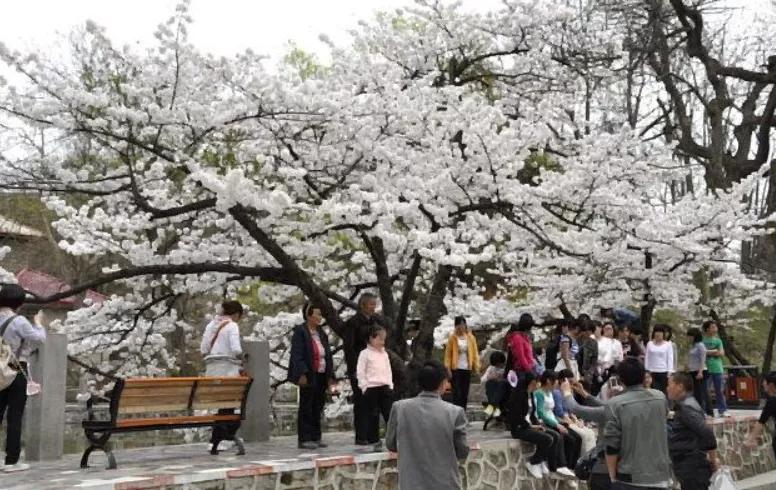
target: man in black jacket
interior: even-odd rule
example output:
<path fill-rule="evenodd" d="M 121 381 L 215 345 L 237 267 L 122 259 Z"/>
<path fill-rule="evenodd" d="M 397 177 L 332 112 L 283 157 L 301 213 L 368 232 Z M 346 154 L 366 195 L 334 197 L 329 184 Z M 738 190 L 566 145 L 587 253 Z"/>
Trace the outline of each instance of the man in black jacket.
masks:
<path fill-rule="evenodd" d="M 674 416 L 668 421 L 669 452 L 675 475 L 680 482 L 682 490 L 704 490 L 708 489 L 713 471 L 716 464 L 716 453 L 717 443 L 712 429 L 706 422 L 704 412 L 692 395 L 693 391 L 693 380 L 685 373 L 675 373 L 670 376 L 667 387 L 668 398 L 675 403 Z"/>
<path fill-rule="evenodd" d="M 363 293 L 359 298 L 358 303 L 359 309 L 356 314 L 345 322 L 345 332 L 343 340 L 343 347 L 347 369 L 347 374 L 353 391 L 353 402 L 355 441 L 357 445 L 369 445 L 379 441 L 368 441 L 369 426 L 379 425 L 379 420 L 370 425 L 370 417 L 380 418 L 370 414 L 364 402 L 356 376 L 356 370 L 358 358 L 361 351 L 366 348 L 371 328 L 376 325 L 386 326 L 384 320 L 375 313 L 377 305 L 377 297 L 371 293 Z"/>

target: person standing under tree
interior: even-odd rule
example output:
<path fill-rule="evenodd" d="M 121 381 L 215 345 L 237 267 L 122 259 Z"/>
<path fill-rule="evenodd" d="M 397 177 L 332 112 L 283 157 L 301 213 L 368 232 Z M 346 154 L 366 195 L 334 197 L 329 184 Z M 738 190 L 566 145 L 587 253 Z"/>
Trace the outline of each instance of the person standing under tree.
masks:
<path fill-rule="evenodd" d="M 712 429 L 706 422 L 703 410 L 692 395 L 693 385 L 692 377 L 683 373 L 673 373 L 669 379 L 667 389 L 668 397 L 674 404 L 674 415 L 668 420 L 669 434 L 668 446 L 674 473 L 681 484 L 682 490 L 704 490 L 708 489 L 713 471 L 717 465 L 716 456 L 717 443 Z"/>
<path fill-rule="evenodd" d="M 452 381 L 453 403 L 466 411 L 472 372 L 479 372 L 480 362 L 476 339 L 467 326 L 466 319 L 462 316 L 457 316 L 454 321 L 455 329 L 448 342 L 445 351 L 445 365 L 451 373 Z"/>
<path fill-rule="evenodd" d="M 243 306 L 238 301 L 230 300 L 222 303 L 221 314 L 211 321 L 206 327 L 204 332 L 200 350 L 204 357 L 206 370 L 205 375 L 214 377 L 231 376 L 239 376 L 242 365 L 242 353 L 238 323 L 244 314 Z M 214 426 L 211 436 L 212 453 L 217 454 L 219 442 L 225 440 L 234 440 L 240 424 L 230 424 L 226 426 Z M 229 415 L 234 413 L 234 409 L 218 409 L 218 415 Z"/>
<path fill-rule="evenodd" d="M 686 334 L 691 340 L 691 346 L 688 355 L 687 369 L 692 378 L 693 384 L 693 396 L 705 411 L 706 409 L 706 396 L 704 390 L 704 373 L 706 369 L 706 349 L 700 329 L 696 328 L 689 328 Z"/>
<path fill-rule="evenodd" d="M 357 364 L 359 355 L 367 346 L 371 328 L 380 324 L 384 329 L 386 326 L 383 318 L 376 313 L 377 305 L 377 296 L 366 291 L 358 297 L 358 311 L 345 322 L 344 329 L 343 348 L 347 369 L 347 373 L 352 391 L 353 412 L 355 433 L 355 444 L 360 445 L 370 445 L 368 436 L 369 428 L 379 421 L 368 409 L 362 393 L 358 386 L 357 372 Z"/>
<path fill-rule="evenodd" d="M 727 407 L 724 389 L 724 373 L 723 358 L 725 354 L 724 347 L 722 341 L 718 335 L 718 326 L 716 322 L 710 320 L 703 323 L 702 328 L 704 336 L 703 341 L 706 348 L 706 371 L 704 374 L 705 389 L 704 387 L 706 415 L 714 416 L 713 407 L 709 393 L 710 384 L 713 385 L 717 407 L 719 417 L 723 417 L 727 411 Z"/>
<path fill-rule="evenodd" d="M 387 424 L 393 400 L 393 380 L 389 356 L 385 349 L 386 331 L 382 326 L 374 325 L 370 334 L 367 347 L 358 355 L 357 374 L 358 383 L 370 415 L 369 420 L 372 425 L 368 428 L 367 441 L 375 445 L 376 450 L 382 449 L 379 438 L 379 418 L 381 414 Z"/>
<path fill-rule="evenodd" d="M 645 370 L 652 374 L 653 383 L 653 387 L 665 394 L 669 375 L 674 372 L 674 352 L 672 343 L 665 340 L 666 329 L 666 325 L 658 324 L 653 329 L 652 339 L 647 345 L 645 355 Z"/>
<path fill-rule="evenodd" d="M 309 302 L 303 309 L 306 322 L 295 327 L 292 333 L 288 380 L 299 387 L 298 427 L 298 447 L 305 449 L 314 449 L 328 447 L 321 440 L 321 421 L 327 388 L 335 392 L 332 356 L 328 337 L 321 327 L 322 319 L 322 308 Z"/>
<path fill-rule="evenodd" d="M 666 397 L 660 391 L 644 388 L 645 370 L 640 360 L 629 356 L 617 366 L 617 376 L 625 386 L 625 391 L 608 400 L 606 407 L 606 421 L 603 431 L 606 462 L 612 487 L 616 489 L 668 489 L 671 476 L 671 468 L 668 447 L 668 436 L 666 422 L 668 413 Z"/>
<path fill-rule="evenodd" d="M 441 395 L 446 391 L 448 380 L 448 370 L 436 360 L 425 361 L 418 373 L 418 383 L 422 391 L 418 396 L 393 403 L 385 436 L 387 450 L 398 453 L 398 474 L 400 490 L 428 489 L 441 490 L 460 490 L 462 482 L 458 466 L 460 460 L 464 460 L 469 454 L 466 431 L 467 422 L 465 410 L 442 400 Z"/>
<path fill-rule="evenodd" d="M 221 314 L 215 318 L 205 327 L 200 349 L 205 358 L 206 376 L 239 376 L 242 363 L 241 357 L 242 353 L 238 323 L 244 314 L 243 306 L 237 301 L 230 300 L 222 303 L 221 308 Z"/>
<path fill-rule="evenodd" d="M 33 324 L 15 312 L 25 303 L 26 293 L 22 287 L 16 284 L 5 284 L 0 287 L 0 338 L 10 348 L 12 355 L 11 366 L 19 372 L 9 386 L 0 391 L 0 423 L 5 417 L 6 425 L 6 455 L 2 471 L 7 472 L 25 471 L 29 468 L 28 464 L 19 462 L 21 450 L 22 421 L 27 399 L 27 386 L 28 380 L 24 373 L 28 373 L 28 358 L 36 348 L 44 343 L 46 338 L 46 331 L 40 324 L 41 313 L 36 314 Z"/>

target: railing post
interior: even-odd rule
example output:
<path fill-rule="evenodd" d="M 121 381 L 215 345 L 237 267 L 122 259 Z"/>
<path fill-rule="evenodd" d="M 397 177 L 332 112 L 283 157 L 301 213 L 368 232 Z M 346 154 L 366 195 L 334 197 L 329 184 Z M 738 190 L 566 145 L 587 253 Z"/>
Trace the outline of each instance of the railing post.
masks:
<path fill-rule="evenodd" d="M 26 460 L 35 461 L 58 460 L 63 454 L 66 400 L 67 348 L 67 336 L 63 334 L 49 333 L 45 343 L 30 360 L 30 376 L 41 385 L 42 389 L 40 394 L 28 398 L 25 412 L 23 433 Z"/>
<path fill-rule="evenodd" d="M 270 368 L 269 345 L 267 341 L 243 341 L 243 349 L 247 357 L 246 370 L 253 380 L 246 402 L 246 413 L 240 429 L 240 434 L 246 442 L 266 441 L 270 439 L 270 419 L 271 415 L 270 398 Z"/>

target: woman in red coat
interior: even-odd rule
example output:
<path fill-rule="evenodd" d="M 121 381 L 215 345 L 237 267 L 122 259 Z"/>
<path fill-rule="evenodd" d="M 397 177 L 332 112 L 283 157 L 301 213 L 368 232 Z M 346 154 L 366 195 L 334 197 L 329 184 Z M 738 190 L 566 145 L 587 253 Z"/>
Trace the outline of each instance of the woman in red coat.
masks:
<path fill-rule="evenodd" d="M 535 371 L 536 362 L 533 353 L 532 342 L 530 336 L 530 330 L 536 325 L 531 315 L 526 313 L 521 315 L 517 324 L 512 326 L 505 340 L 505 345 L 509 359 L 507 364 L 508 368 L 514 370 L 519 376 L 526 373 Z"/>

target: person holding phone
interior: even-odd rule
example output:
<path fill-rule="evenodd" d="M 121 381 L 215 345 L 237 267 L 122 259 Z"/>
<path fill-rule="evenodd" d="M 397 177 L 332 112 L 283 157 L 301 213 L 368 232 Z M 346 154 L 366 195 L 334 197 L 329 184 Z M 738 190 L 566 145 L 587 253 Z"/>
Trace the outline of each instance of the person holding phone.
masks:
<path fill-rule="evenodd" d="M 32 323 L 17 313 L 26 300 L 26 291 L 18 284 L 5 284 L 0 287 L 0 336 L 5 344 L 9 346 L 12 353 L 11 366 L 19 372 L 10 385 L 0 391 L 0 424 L 5 418 L 6 426 L 6 450 L 5 463 L 1 470 L 8 473 L 27 470 L 30 465 L 20 462 L 22 427 L 22 421 L 28 395 L 28 370 L 28 357 L 46 340 L 46 330 L 41 326 L 42 312 L 37 313 Z"/>

